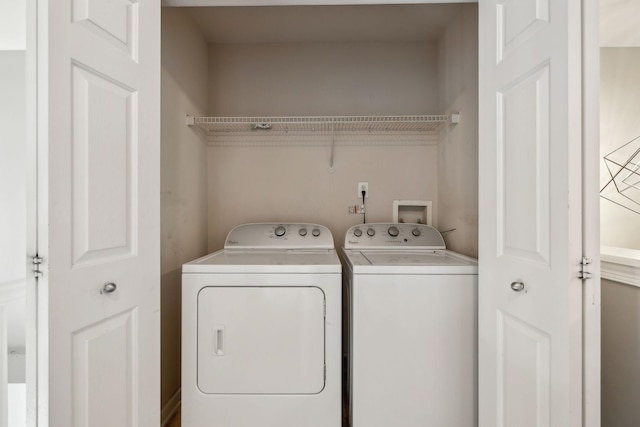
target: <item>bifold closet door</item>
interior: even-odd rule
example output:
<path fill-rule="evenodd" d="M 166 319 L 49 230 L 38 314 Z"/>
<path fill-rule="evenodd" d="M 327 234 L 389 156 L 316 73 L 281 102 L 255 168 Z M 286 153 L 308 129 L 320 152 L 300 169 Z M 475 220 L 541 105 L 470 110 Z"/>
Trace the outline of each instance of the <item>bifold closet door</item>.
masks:
<path fill-rule="evenodd" d="M 157 427 L 160 423 L 160 241 L 160 132 L 160 2 L 153 0 L 34 0 L 32 23 L 37 21 L 38 127 L 38 246 L 43 262 L 39 280 L 38 367 L 39 418 L 52 426 L 76 426 L 107 427 L 120 426 Z"/>
<path fill-rule="evenodd" d="M 582 0 L 548 0 L 526 1 L 485 0 L 479 2 L 480 143 L 479 200 L 479 414 L 481 427 L 582 427 L 583 400 L 582 339 L 582 283 L 579 276 L 582 253 L 582 54 Z"/>

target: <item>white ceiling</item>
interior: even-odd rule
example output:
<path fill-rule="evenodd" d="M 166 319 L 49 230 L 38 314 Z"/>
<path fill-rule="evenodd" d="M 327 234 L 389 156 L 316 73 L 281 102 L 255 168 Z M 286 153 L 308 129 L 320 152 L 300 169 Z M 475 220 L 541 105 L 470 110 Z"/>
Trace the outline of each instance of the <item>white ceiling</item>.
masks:
<path fill-rule="evenodd" d="M 383 41 L 388 42 L 425 41 L 436 40 L 451 18 L 463 7 L 477 7 L 469 4 L 447 4 L 405 5 L 329 6 L 246 7 L 228 7 L 190 8 L 190 12 L 210 43 L 279 43 L 302 42 L 368 42 Z"/>
<path fill-rule="evenodd" d="M 600 0 L 600 45 L 604 47 L 640 47 L 640 0 Z"/>

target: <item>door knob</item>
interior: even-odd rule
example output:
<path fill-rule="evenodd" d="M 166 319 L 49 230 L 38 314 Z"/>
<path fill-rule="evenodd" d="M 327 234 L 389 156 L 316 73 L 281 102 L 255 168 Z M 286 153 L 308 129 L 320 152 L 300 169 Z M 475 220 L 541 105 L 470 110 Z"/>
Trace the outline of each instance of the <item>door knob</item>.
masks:
<path fill-rule="evenodd" d="M 511 283 L 511 289 L 516 292 L 520 292 L 520 291 L 524 290 L 525 286 L 523 282 L 519 281 L 515 281 Z"/>
<path fill-rule="evenodd" d="M 110 294 L 116 291 L 117 290 L 117 286 L 115 283 L 111 282 L 106 282 L 103 287 L 100 291 L 101 294 Z"/>

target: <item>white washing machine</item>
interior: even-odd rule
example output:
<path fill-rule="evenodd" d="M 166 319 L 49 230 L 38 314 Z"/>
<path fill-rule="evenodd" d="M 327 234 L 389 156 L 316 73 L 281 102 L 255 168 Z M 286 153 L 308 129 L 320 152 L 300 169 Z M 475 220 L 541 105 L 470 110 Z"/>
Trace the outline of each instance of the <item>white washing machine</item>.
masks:
<path fill-rule="evenodd" d="M 473 427 L 477 425 L 477 260 L 446 250 L 442 235 L 432 226 L 412 224 L 363 224 L 348 229 L 342 254 L 349 311 L 348 395 L 351 427 Z"/>
<path fill-rule="evenodd" d="M 325 227 L 314 224 L 245 224 L 232 229 L 228 235 L 224 249 L 183 265 L 182 287 L 182 427 L 340 427 L 342 418 L 341 391 L 341 266 L 330 231 Z"/>

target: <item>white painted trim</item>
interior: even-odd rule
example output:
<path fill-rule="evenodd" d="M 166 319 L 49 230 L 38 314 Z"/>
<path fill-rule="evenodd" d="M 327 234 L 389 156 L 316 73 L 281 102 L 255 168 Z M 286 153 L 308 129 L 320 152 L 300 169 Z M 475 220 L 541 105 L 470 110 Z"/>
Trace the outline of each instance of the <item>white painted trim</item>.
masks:
<path fill-rule="evenodd" d="M 30 421 L 29 407 L 35 397 L 35 422 L 38 427 L 48 427 L 50 423 L 50 393 L 49 338 L 49 272 L 48 268 L 49 232 L 49 128 L 50 124 L 49 111 L 50 74 L 49 65 L 49 24 L 50 10 L 56 7 L 48 0 L 29 0 L 27 10 L 28 33 L 27 38 L 27 78 L 29 78 L 27 127 L 31 128 L 28 135 L 28 148 L 35 157 L 27 161 L 27 167 L 34 172 L 28 176 L 28 213 L 34 216 L 28 220 L 27 230 L 28 236 L 27 248 L 32 256 L 38 253 L 44 260 L 41 269 L 43 276 L 38 279 L 35 292 L 29 294 L 36 297 L 34 302 L 28 300 L 27 304 L 34 304 L 35 314 L 35 322 L 28 326 L 27 339 L 35 345 L 35 366 L 27 366 L 28 422 Z M 30 378 L 35 379 L 34 395 L 29 390 Z M 32 353 L 28 351 L 27 358 Z"/>
<path fill-rule="evenodd" d="M 28 259 L 38 254 L 38 194 L 37 190 L 38 180 L 38 102 L 37 43 L 38 31 L 37 0 L 26 0 L 26 61 L 25 65 L 26 93 L 26 155 L 25 159 L 26 177 L 27 223 L 26 246 Z M 37 279 L 29 273 L 31 268 L 26 268 L 27 272 L 25 287 L 26 295 L 26 358 L 25 363 L 26 393 L 26 421 L 28 426 L 40 426 L 38 418 L 39 411 L 38 402 L 38 372 L 37 368 L 39 359 L 37 343 L 38 339 L 38 292 Z"/>
<path fill-rule="evenodd" d="M 178 389 L 177 391 L 169 400 L 163 407 L 161 411 L 161 427 L 167 427 L 172 418 L 176 413 L 180 407 L 181 403 L 181 389 Z"/>
<path fill-rule="evenodd" d="M 622 248 L 606 247 L 601 247 L 601 278 L 629 285 L 640 287 L 640 250 Z"/>
<path fill-rule="evenodd" d="M 583 397 L 583 427 L 601 427 L 601 289 L 599 253 L 600 243 L 600 232 L 593 232 L 600 229 L 599 165 L 601 160 L 599 155 L 600 137 L 600 113 L 599 84 L 600 80 L 599 31 L 599 18 L 600 12 L 598 0 L 582 0 L 582 40 L 583 46 L 582 69 L 582 92 L 583 152 L 582 156 L 583 164 L 582 176 L 583 180 L 583 204 L 582 208 L 583 222 L 583 255 L 594 260 L 587 270 L 592 273 L 592 278 L 583 282 Z"/>

